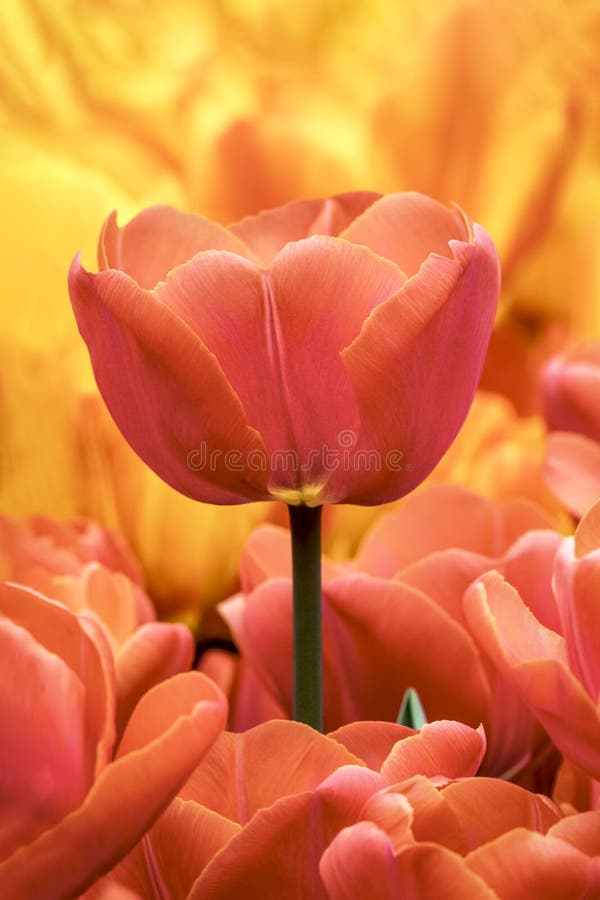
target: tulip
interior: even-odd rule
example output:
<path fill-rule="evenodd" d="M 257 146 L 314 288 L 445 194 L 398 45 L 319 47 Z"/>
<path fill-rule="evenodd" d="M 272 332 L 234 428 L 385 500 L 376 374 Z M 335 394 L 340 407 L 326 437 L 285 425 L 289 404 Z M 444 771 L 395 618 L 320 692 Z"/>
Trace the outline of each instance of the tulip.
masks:
<path fill-rule="evenodd" d="M 226 230 L 197 216 L 162 207 L 148 209 L 120 230 L 112 216 L 105 225 L 99 245 L 100 273 L 90 275 L 76 258 L 69 276 L 70 294 L 81 333 L 87 342 L 99 388 L 118 426 L 137 453 L 169 484 L 195 499 L 226 504 L 273 498 L 316 506 L 326 502 L 381 503 L 407 493 L 427 475 L 452 441 L 466 414 L 475 391 L 493 321 L 499 286 L 497 255 L 486 233 L 457 210 L 452 211 L 419 194 L 381 196 L 357 192 L 322 201 L 303 201 L 245 219 Z"/>
<path fill-rule="evenodd" d="M 223 733 L 148 835 L 111 874 L 109 883 L 126 887 L 144 898 L 154 896 L 152 887 L 158 879 L 165 894 L 187 899 L 244 897 L 258 900 L 294 896 L 326 900 L 326 894 L 318 870 L 319 859 L 338 831 L 356 822 L 367 802 L 385 804 L 386 790 L 417 775 L 437 792 L 427 778 L 440 776 L 440 782 L 472 776 L 478 769 L 485 747 L 484 734 L 455 722 L 438 722 L 417 733 L 394 723 L 359 722 L 325 737 L 299 723 L 273 721 L 241 734 Z M 513 785 L 500 785 L 499 794 L 518 791 Z M 549 811 L 542 820 L 557 818 Z"/>
<path fill-rule="evenodd" d="M 353 561 L 336 562 L 323 557 L 324 704 L 325 726 L 328 730 L 357 719 L 396 720 L 406 688 L 416 687 L 428 719 L 455 718 L 474 726 L 483 721 L 488 739 L 485 773 L 512 777 L 537 765 L 536 754 L 546 744 L 527 706 L 515 696 L 511 686 L 480 651 L 462 608 L 463 594 L 472 581 L 496 566 L 519 588 L 529 605 L 551 628 L 558 626 L 559 616 L 551 586 L 554 559 L 562 537 L 548 528 L 547 515 L 523 499 L 496 505 L 460 487 L 437 486 L 411 494 L 397 511 L 381 517 L 367 534 Z M 261 525 L 250 537 L 243 552 L 240 573 L 242 592 L 218 606 L 242 654 L 239 662 L 213 656 L 205 671 L 216 676 L 230 698 L 230 727 L 238 730 L 258 723 L 273 704 L 289 716 L 292 711 L 292 686 L 289 656 L 292 641 L 291 566 L 288 534 L 281 528 Z M 251 678 L 252 692 L 243 683 Z"/>
<path fill-rule="evenodd" d="M 464 598 L 466 614 L 477 641 L 519 696 L 531 709 L 567 760 L 596 780 L 600 780 L 600 712 L 598 706 L 600 683 L 599 609 L 596 600 L 600 578 L 600 509 L 597 505 L 581 522 L 574 538 L 565 538 L 556 559 L 553 582 L 559 621 L 549 628 L 524 604 L 516 590 L 504 581 L 498 573 L 489 573 L 470 587 Z"/>
<path fill-rule="evenodd" d="M 600 342 L 573 349 L 564 355 L 553 358 L 543 369 L 541 378 L 543 391 L 544 411 L 550 430 L 557 431 L 574 432 L 585 435 L 596 442 L 600 442 L 600 415 L 599 408 L 600 386 Z"/>
<path fill-rule="evenodd" d="M 0 574 L 5 579 L 33 589 L 79 613 L 83 612 L 101 627 L 114 656 L 116 681 L 117 727 L 119 735 L 140 697 L 157 683 L 190 667 L 194 651 L 192 634 L 184 624 L 155 621 L 155 612 L 142 586 L 138 563 L 122 541 L 96 524 L 85 520 L 57 521 L 42 517 L 33 517 L 21 521 L 0 516 Z"/>
<path fill-rule="evenodd" d="M 122 573 L 132 582 L 141 585 L 143 580 L 139 564 L 123 540 L 92 521 L 81 519 L 60 521 L 41 516 L 34 516 L 21 520 L 0 516 L 0 574 L 3 579 L 22 582 L 26 580 L 29 585 L 43 590 L 43 583 L 31 583 L 31 579 L 41 578 L 44 572 L 49 580 L 54 576 L 77 576 L 87 563 L 97 563 L 112 571 Z"/>
<path fill-rule="evenodd" d="M 183 673 L 155 687 L 142 697 L 128 721 L 120 744 L 116 744 L 115 717 L 116 686 L 112 657 L 101 629 L 85 615 L 76 616 L 61 605 L 18 585 L 0 584 L 1 693 L 0 716 L 4 726 L 0 756 L 0 882 L 5 900 L 52 900 L 77 895 L 118 862 L 136 844 L 181 787 L 223 727 L 227 703 L 217 687 L 198 673 Z"/>

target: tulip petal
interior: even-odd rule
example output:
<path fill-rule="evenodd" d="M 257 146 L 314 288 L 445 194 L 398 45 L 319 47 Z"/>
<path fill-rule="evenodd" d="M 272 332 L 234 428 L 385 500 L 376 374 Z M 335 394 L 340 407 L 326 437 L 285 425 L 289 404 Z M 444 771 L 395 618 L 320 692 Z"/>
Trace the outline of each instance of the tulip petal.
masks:
<path fill-rule="evenodd" d="M 575 541 L 575 554 L 578 558 L 584 555 L 600 548 L 600 502 L 593 505 L 586 513 L 581 520 L 576 528 L 574 537 Z"/>
<path fill-rule="evenodd" d="M 505 548 L 498 512 L 488 500 L 467 489 L 453 485 L 437 485 L 408 496 L 398 510 L 381 517 L 368 532 L 359 549 L 356 562 L 359 569 L 381 577 L 391 577 L 410 564 L 421 560 L 430 554 L 450 548 L 461 548 L 482 556 L 499 556 Z"/>
<path fill-rule="evenodd" d="M 110 269 L 120 270 L 131 276 L 141 288 L 152 289 L 159 282 L 164 281 L 170 271 L 189 260 L 199 252 L 209 250 L 225 250 L 252 259 L 252 253 L 242 240 L 223 227 L 207 220 L 195 213 L 183 212 L 169 206 L 155 206 L 144 210 L 122 228 L 117 225 L 116 213 L 112 213 L 104 224 L 99 243 L 99 262 L 101 270 Z"/>
<path fill-rule="evenodd" d="M 199 454 L 203 441 L 208 448 L 233 448 L 243 454 L 252 451 L 265 452 L 260 438 L 246 423 L 243 410 L 215 357 L 178 317 L 153 295 L 139 288 L 128 276 L 111 270 L 91 277 L 76 259 L 69 273 L 70 294 L 81 333 L 88 344 L 98 386 L 118 426 L 135 451 L 168 483 L 186 495 L 211 502 L 227 503 L 266 498 L 266 491 L 261 486 L 266 477 L 258 471 L 250 473 L 252 482 L 247 481 L 247 496 L 239 494 L 240 481 L 246 485 L 247 470 L 241 475 L 226 465 L 222 453 L 202 467 L 192 453 Z"/>
<path fill-rule="evenodd" d="M 567 641 L 567 653 L 570 667 L 593 699 L 600 699 L 600 612 L 598 605 L 598 597 L 600 593 L 600 551 L 596 550 L 579 559 L 575 558 L 575 543 L 573 539 L 565 539 L 556 559 L 555 574 L 555 590 L 562 623 L 562 631 Z"/>
<path fill-rule="evenodd" d="M 84 685 L 73 670 L 59 657 L 42 646 L 25 629 L 0 616 L 0 704 L 3 732 L 0 747 L 0 859 L 6 858 L 21 846 L 27 844 L 82 803 L 90 786 L 93 770 L 86 752 Z"/>
<path fill-rule="evenodd" d="M 46 650 L 60 658 L 73 672 L 82 684 L 86 700 L 84 738 L 85 742 L 86 780 L 88 785 L 107 762 L 114 742 L 114 674 L 112 670 L 112 657 L 103 634 L 98 635 L 93 625 L 75 616 L 60 604 L 47 599 L 24 587 L 0 583 L 0 612 L 17 625 L 22 627 Z M 92 634 L 87 634 L 88 626 Z"/>
<path fill-rule="evenodd" d="M 465 611 L 473 633 L 484 650 L 519 693 L 523 701 L 529 705 L 540 722 L 564 755 L 596 778 L 600 777 L 600 718 L 597 707 L 567 667 L 565 640 L 543 627 L 524 605 L 515 590 L 496 573 L 489 573 L 471 587 L 465 595 Z"/>
<path fill-rule="evenodd" d="M 473 642 L 465 630 L 424 595 L 400 583 L 358 575 L 339 579 L 325 586 L 324 630 L 325 634 L 325 658 L 332 679 L 330 703 L 336 702 L 329 714 L 344 722 L 369 718 L 394 721 L 405 690 L 410 685 L 417 689 L 428 719 L 451 718 L 477 726 L 483 719 L 489 687 Z M 449 683 L 448 672 L 454 673 Z"/>
<path fill-rule="evenodd" d="M 187 900 L 224 900 L 242 896 L 248 900 L 280 900 L 284 897 L 309 897 L 313 900 L 328 900 L 318 869 L 319 860 L 326 847 L 340 830 L 355 821 L 366 798 L 380 787 L 379 776 L 367 769 L 350 765 L 338 770 L 313 792 L 306 792 L 284 797 L 268 808 L 260 810 L 213 860 L 196 882 Z"/>
<path fill-rule="evenodd" d="M 343 830 L 338 834 L 322 856 L 319 868 L 321 876 L 326 888 L 329 900 L 355 900 L 359 896 L 370 900 L 391 900 L 395 897 L 403 896 L 397 875 L 392 842 L 390 838 L 382 829 L 370 822 L 360 822 Z"/>
<path fill-rule="evenodd" d="M 246 824 L 260 809 L 272 806 L 280 798 L 314 788 L 342 765 L 363 765 L 361 761 L 338 743 L 299 723 L 283 721 L 275 721 L 262 724 L 242 734 L 226 733 L 221 735 L 180 793 L 182 799 L 190 799 L 211 809 L 232 821 Z M 285 767 L 280 766 L 281 747 L 285 747 Z"/>
<path fill-rule="evenodd" d="M 325 200 L 315 199 L 300 200 L 247 217 L 229 226 L 229 231 L 247 244 L 258 256 L 266 266 L 270 265 L 277 254 L 287 243 L 300 240 L 313 235 L 324 235 L 337 236 L 358 216 L 382 195 L 374 192 L 358 191 L 334 196 Z"/>
<path fill-rule="evenodd" d="M 360 721 L 351 723 L 329 733 L 328 737 L 337 741 L 345 746 L 349 751 L 362 760 L 373 770 L 380 771 L 382 765 L 397 742 L 415 734 L 415 730 L 393 722 Z"/>
<path fill-rule="evenodd" d="M 119 650 L 116 659 L 117 715 L 117 730 L 120 735 L 139 699 L 154 685 L 190 668 L 194 652 L 194 643 L 190 630 L 184 625 L 161 622 L 150 622 L 137 629 Z"/>
<path fill-rule="evenodd" d="M 450 209 L 425 195 L 413 192 L 385 195 L 370 206 L 339 235 L 352 243 L 366 245 L 380 255 L 395 262 L 409 277 L 417 273 L 421 265 L 431 252 L 450 258 L 452 254 L 449 245 L 452 240 L 469 241 L 469 230 L 463 214 L 457 209 Z"/>
<path fill-rule="evenodd" d="M 583 433 L 596 442 L 600 442 L 600 423 L 597 398 L 600 392 L 600 356 L 597 345 L 593 345 L 582 352 L 569 353 L 566 358 L 556 357 L 545 366 L 542 372 L 544 414 L 551 431 Z"/>
<path fill-rule="evenodd" d="M 470 850 L 494 840 L 503 833 L 517 827 L 522 827 L 545 834 L 558 820 L 560 815 L 558 808 L 545 796 L 533 793 L 500 778 L 479 777 L 456 781 L 446 786 L 441 792 L 444 801 L 449 809 L 455 814 Z M 435 836 L 428 834 L 425 823 L 418 817 L 418 810 L 415 810 L 415 820 L 419 826 L 422 839 L 436 840 Z"/>
<path fill-rule="evenodd" d="M 454 439 L 469 409 L 480 375 L 493 322 L 499 289 L 498 261 L 493 245 L 483 230 L 475 225 L 475 242 L 471 244 L 452 242 L 453 260 L 432 254 L 399 293 L 375 309 L 365 323 L 360 335 L 341 355 L 356 392 L 361 419 L 361 439 L 356 449 L 378 449 L 386 463 L 370 482 L 363 478 L 360 488 L 345 498 L 347 502 L 383 503 L 405 494 L 426 477 Z"/>
<path fill-rule="evenodd" d="M 563 841 L 541 835 L 523 828 L 517 828 L 470 853 L 465 859 L 466 867 L 486 881 L 499 897 L 515 900 L 529 900 L 533 897 L 542 897 L 546 900 L 564 900 L 568 898 L 575 900 L 585 895 L 591 868 L 590 860 L 582 853 Z"/>
<path fill-rule="evenodd" d="M 159 818 L 153 827 L 111 874 L 121 884 L 145 897 L 153 897 L 158 884 L 162 895 L 174 900 L 185 900 L 195 881 L 209 862 L 240 830 L 240 826 L 197 804 L 176 797 Z"/>
<path fill-rule="evenodd" d="M 560 615 L 553 588 L 554 562 L 563 537 L 555 531 L 531 531 L 518 538 L 498 566 L 504 577 L 516 590 L 527 607 L 541 624 L 550 630 L 560 633 L 561 629 Z"/>
<path fill-rule="evenodd" d="M 6 900 L 37 900 L 41 896 L 53 900 L 81 892 L 122 858 L 150 827 L 194 768 L 222 728 L 226 714 L 226 702 L 216 687 L 199 673 L 185 673 L 152 689 L 141 701 L 128 725 L 121 746 L 131 751 L 103 770 L 83 805 L 27 846 L 19 850 L 0 865 L 0 882 L 11 887 Z"/>
<path fill-rule="evenodd" d="M 202 254 L 172 273 L 166 284 L 157 286 L 157 294 L 199 335 L 209 351 L 214 354 L 243 406 L 249 424 L 261 434 L 266 446 L 269 478 L 274 487 L 301 488 L 303 484 L 321 485 L 336 476 L 324 455 L 324 447 L 340 453 L 339 433 L 351 432 L 357 440 L 358 420 L 353 390 L 339 354 L 357 336 L 369 311 L 400 289 L 405 279 L 396 267 L 361 247 L 356 247 L 333 238 L 315 237 L 286 246 L 276 257 L 267 277 L 249 262 L 225 253 Z M 315 415 L 316 398 L 322 398 L 323 410 Z M 291 461 L 279 455 L 292 451 Z M 314 399 L 308 406 L 304 400 L 307 395 Z M 274 408 L 280 410 L 278 417 L 271 414 Z M 327 398 L 336 397 L 333 407 Z"/>
<path fill-rule="evenodd" d="M 600 447 L 596 442 L 585 436 L 572 433 L 556 432 L 548 435 L 546 453 L 544 464 L 544 477 L 550 489 L 575 516 L 582 517 L 600 497 Z"/>
<path fill-rule="evenodd" d="M 548 836 L 558 838 L 570 844 L 589 856 L 600 857 L 600 810 L 596 809 L 575 815 L 567 816 L 559 821 L 549 829 Z"/>
<path fill-rule="evenodd" d="M 486 748 L 485 735 L 482 729 L 475 730 L 458 722 L 438 721 L 425 726 L 416 734 L 396 743 L 381 768 L 381 773 L 387 784 L 394 784 L 418 774 L 430 777 L 441 776 L 448 778 L 464 778 L 476 774 L 481 764 Z"/>
<path fill-rule="evenodd" d="M 395 855 L 391 840 L 379 827 L 367 822 L 361 822 L 340 832 L 323 855 L 319 869 L 331 900 L 354 900 L 358 897 L 376 900 L 394 900 L 401 897 L 405 900 L 420 900 L 431 897 L 442 900 L 494 900 L 496 896 L 481 879 L 468 870 L 460 856 L 444 848 L 429 844 L 422 844 L 408 847 Z"/>

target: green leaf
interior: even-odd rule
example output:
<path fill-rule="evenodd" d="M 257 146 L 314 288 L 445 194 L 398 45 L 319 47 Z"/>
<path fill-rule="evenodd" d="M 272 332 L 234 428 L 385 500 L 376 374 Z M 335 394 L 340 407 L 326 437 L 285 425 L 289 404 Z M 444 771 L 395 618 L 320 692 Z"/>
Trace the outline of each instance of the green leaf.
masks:
<path fill-rule="evenodd" d="M 418 694 L 414 688 L 408 687 L 404 694 L 396 722 L 419 731 L 428 721 Z"/>

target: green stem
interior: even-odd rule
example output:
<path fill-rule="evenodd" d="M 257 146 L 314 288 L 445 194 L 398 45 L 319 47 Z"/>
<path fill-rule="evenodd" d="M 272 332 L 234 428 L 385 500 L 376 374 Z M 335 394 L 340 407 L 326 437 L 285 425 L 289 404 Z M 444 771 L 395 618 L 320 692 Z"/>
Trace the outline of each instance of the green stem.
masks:
<path fill-rule="evenodd" d="M 321 613 L 321 507 L 301 506 L 289 506 L 292 547 L 293 578 L 294 678 L 293 692 L 294 696 L 293 715 L 295 720 L 306 724 L 319 731 L 323 731 L 322 636 Z"/>

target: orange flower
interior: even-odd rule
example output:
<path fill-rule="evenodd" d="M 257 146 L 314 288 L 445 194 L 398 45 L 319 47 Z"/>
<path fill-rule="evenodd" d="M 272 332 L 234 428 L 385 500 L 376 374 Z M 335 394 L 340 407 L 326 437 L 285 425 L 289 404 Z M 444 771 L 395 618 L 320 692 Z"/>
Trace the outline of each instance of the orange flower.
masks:
<path fill-rule="evenodd" d="M 0 880 L 6 900 L 32 900 L 44 896 L 56 898 L 77 895 L 124 856 L 162 812 L 221 730 L 226 714 L 226 701 L 215 685 L 198 673 L 185 673 L 156 686 L 138 702 L 117 748 L 115 724 L 116 685 L 112 657 L 101 629 L 85 615 L 76 616 L 64 607 L 22 587 L 3 583 L 0 587 L 0 665 L 1 669 L 0 716 L 3 723 L 3 738 L 0 750 Z"/>
<path fill-rule="evenodd" d="M 155 612 L 142 586 L 139 565 L 122 541 L 94 523 L 80 519 L 63 522 L 37 516 L 21 521 L 0 517 L 0 577 L 27 587 L 63 604 L 76 613 L 84 612 L 86 620 L 92 619 L 100 625 L 113 653 L 116 678 L 117 728 L 119 735 L 140 697 L 155 684 L 190 667 L 194 651 L 192 634 L 185 625 L 155 621 Z"/>
<path fill-rule="evenodd" d="M 326 736 L 298 723 L 277 721 L 263 724 L 243 734 L 223 733 L 159 821 L 132 853 L 112 872 L 106 883 L 123 885 L 145 898 L 152 896 L 152 885 L 158 878 L 165 891 L 187 899 L 248 897 L 262 900 L 294 896 L 321 898 L 326 897 L 318 870 L 319 858 L 337 832 L 361 818 L 361 809 L 374 794 L 373 803 L 390 786 L 403 782 L 420 772 L 422 781 L 443 774 L 441 781 L 469 776 L 476 772 L 486 744 L 482 733 L 455 722 L 440 722 L 424 727 L 420 734 L 393 723 L 359 722 Z M 520 790 L 509 784 L 505 792 Z"/>
<path fill-rule="evenodd" d="M 416 687 L 429 720 L 451 717 L 475 726 L 483 722 L 489 742 L 483 771 L 513 777 L 531 765 L 544 742 L 529 710 L 479 649 L 462 609 L 463 594 L 473 580 L 496 566 L 521 590 L 531 608 L 550 625 L 556 625 L 558 617 L 550 582 L 560 535 L 548 529 L 548 519 L 539 509 L 521 499 L 496 505 L 462 488 L 442 486 L 416 492 L 395 512 L 382 517 L 370 528 L 354 560 L 336 563 L 323 558 L 325 724 L 328 729 L 359 719 L 396 720 L 406 688 Z M 292 626 L 289 535 L 283 529 L 262 525 L 250 537 L 243 552 L 240 572 L 242 593 L 217 607 L 229 626 L 242 655 L 239 663 L 216 651 L 201 665 L 231 697 L 231 727 L 237 729 L 255 725 L 262 717 L 292 714 L 291 644 Z"/>
<path fill-rule="evenodd" d="M 498 573 L 489 573 L 471 587 L 465 596 L 466 613 L 473 634 L 498 669 L 511 684 L 523 702 L 527 703 L 565 757 L 594 778 L 600 781 L 600 641 L 599 609 L 596 599 L 600 582 L 600 506 L 596 505 L 579 525 L 574 538 L 565 539 L 556 559 L 553 583 L 559 620 L 550 626 L 525 605 L 516 590 L 504 581 Z"/>
<path fill-rule="evenodd" d="M 493 320 L 499 285 L 496 252 L 484 231 L 460 214 L 418 194 L 378 195 L 357 192 L 322 201 L 304 201 L 250 218 L 225 229 L 192 215 L 158 207 L 148 210 L 121 229 L 109 218 L 100 241 L 101 273 L 92 276 L 75 260 L 70 272 L 70 292 L 79 327 L 88 344 L 99 387 L 119 427 L 138 454 L 168 483 L 195 499 L 228 504 L 271 498 L 311 505 L 342 501 L 377 504 L 407 493 L 427 475 L 452 441 L 472 402 Z"/>
<path fill-rule="evenodd" d="M 228 900 L 242 896 L 251 900 L 276 900 L 292 896 L 323 900 L 438 898 L 441 890 L 457 900 L 551 895 L 549 888 L 557 883 L 565 897 L 599 884 L 593 856 L 597 853 L 600 812 L 565 818 L 553 802 L 500 779 L 475 777 L 486 744 L 482 734 L 456 722 L 437 722 L 416 733 L 389 722 L 357 722 L 324 736 L 293 722 L 270 722 L 242 734 L 222 733 L 174 801 L 144 839 L 95 890 L 126 888 L 142 898 L 154 897 L 156 882 L 164 893 L 188 900 Z"/>

